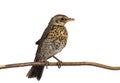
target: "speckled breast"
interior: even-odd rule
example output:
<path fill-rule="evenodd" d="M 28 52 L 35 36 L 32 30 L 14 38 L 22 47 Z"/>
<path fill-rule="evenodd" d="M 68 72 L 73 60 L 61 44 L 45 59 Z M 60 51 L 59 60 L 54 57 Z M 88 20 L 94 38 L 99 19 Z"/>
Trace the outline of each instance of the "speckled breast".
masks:
<path fill-rule="evenodd" d="M 66 28 L 61 26 L 54 26 L 52 30 L 50 30 L 50 31 L 46 39 L 45 39 L 41 49 L 41 52 L 44 52 L 44 56 L 48 58 L 49 58 L 60 52 L 65 46 L 67 41 L 68 35 Z"/>

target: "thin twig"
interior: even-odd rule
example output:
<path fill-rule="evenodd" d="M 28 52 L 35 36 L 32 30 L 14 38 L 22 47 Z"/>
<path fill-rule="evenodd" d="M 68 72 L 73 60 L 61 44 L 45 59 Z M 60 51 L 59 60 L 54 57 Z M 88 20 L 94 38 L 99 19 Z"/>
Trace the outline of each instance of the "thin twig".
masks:
<path fill-rule="evenodd" d="M 94 66 L 106 69 L 113 70 L 120 70 L 120 66 L 115 66 L 117 67 L 113 66 L 110 66 L 98 63 L 94 62 L 62 62 L 61 66 L 83 66 L 87 65 L 90 66 Z M 19 63 L 11 64 L 4 65 L 0 65 L 0 69 L 10 68 L 21 67 L 27 66 L 31 66 L 35 65 L 33 66 L 38 65 L 45 66 L 45 63 L 35 62 L 27 62 L 23 63 Z M 49 62 L 49 65 L 47 66 L 57 66 L 58 63 L 56 62 Z"/>

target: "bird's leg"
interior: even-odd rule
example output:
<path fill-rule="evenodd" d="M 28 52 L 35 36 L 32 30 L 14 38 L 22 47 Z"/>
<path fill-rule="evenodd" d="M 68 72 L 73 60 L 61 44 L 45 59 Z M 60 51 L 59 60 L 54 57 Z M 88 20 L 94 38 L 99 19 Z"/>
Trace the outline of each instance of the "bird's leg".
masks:
<path fill-rule="evenodd" d="M 53 56 L 53 58 L 54 58 L 59 62 L 60 62 L 62 61 L 57 58 L 58 57 Z"/>
<path fill-rule="evenodd" d="M 54 55 L 53 58 L 54 58 L 58 61 L 57 66 L 58 64 L 58 68 L 61 68 L 62 63 L 63 62 L 56 57 Z"/>

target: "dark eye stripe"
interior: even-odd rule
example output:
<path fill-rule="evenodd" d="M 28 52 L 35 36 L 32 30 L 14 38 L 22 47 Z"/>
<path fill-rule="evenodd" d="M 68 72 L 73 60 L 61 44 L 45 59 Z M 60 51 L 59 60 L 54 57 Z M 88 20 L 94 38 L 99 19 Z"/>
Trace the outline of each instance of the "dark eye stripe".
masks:
<path fill-rule="evenodd" d="M 58 23 L 58 20 L 55 20 L 56 23 Z"/>

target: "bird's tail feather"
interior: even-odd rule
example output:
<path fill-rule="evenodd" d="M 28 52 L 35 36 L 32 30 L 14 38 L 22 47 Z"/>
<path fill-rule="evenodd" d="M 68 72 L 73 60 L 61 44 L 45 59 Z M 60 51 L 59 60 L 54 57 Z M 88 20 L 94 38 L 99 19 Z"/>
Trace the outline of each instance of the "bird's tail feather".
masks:
<path fill-rule="evenodd" d="M 29 79 L 30 78 L 36 77 L 38 81 L 39 80 L 41 79 L 44 68 L 44 66 L 32 66 L 32 67 L 28 73 L 27 75 Z"/>

